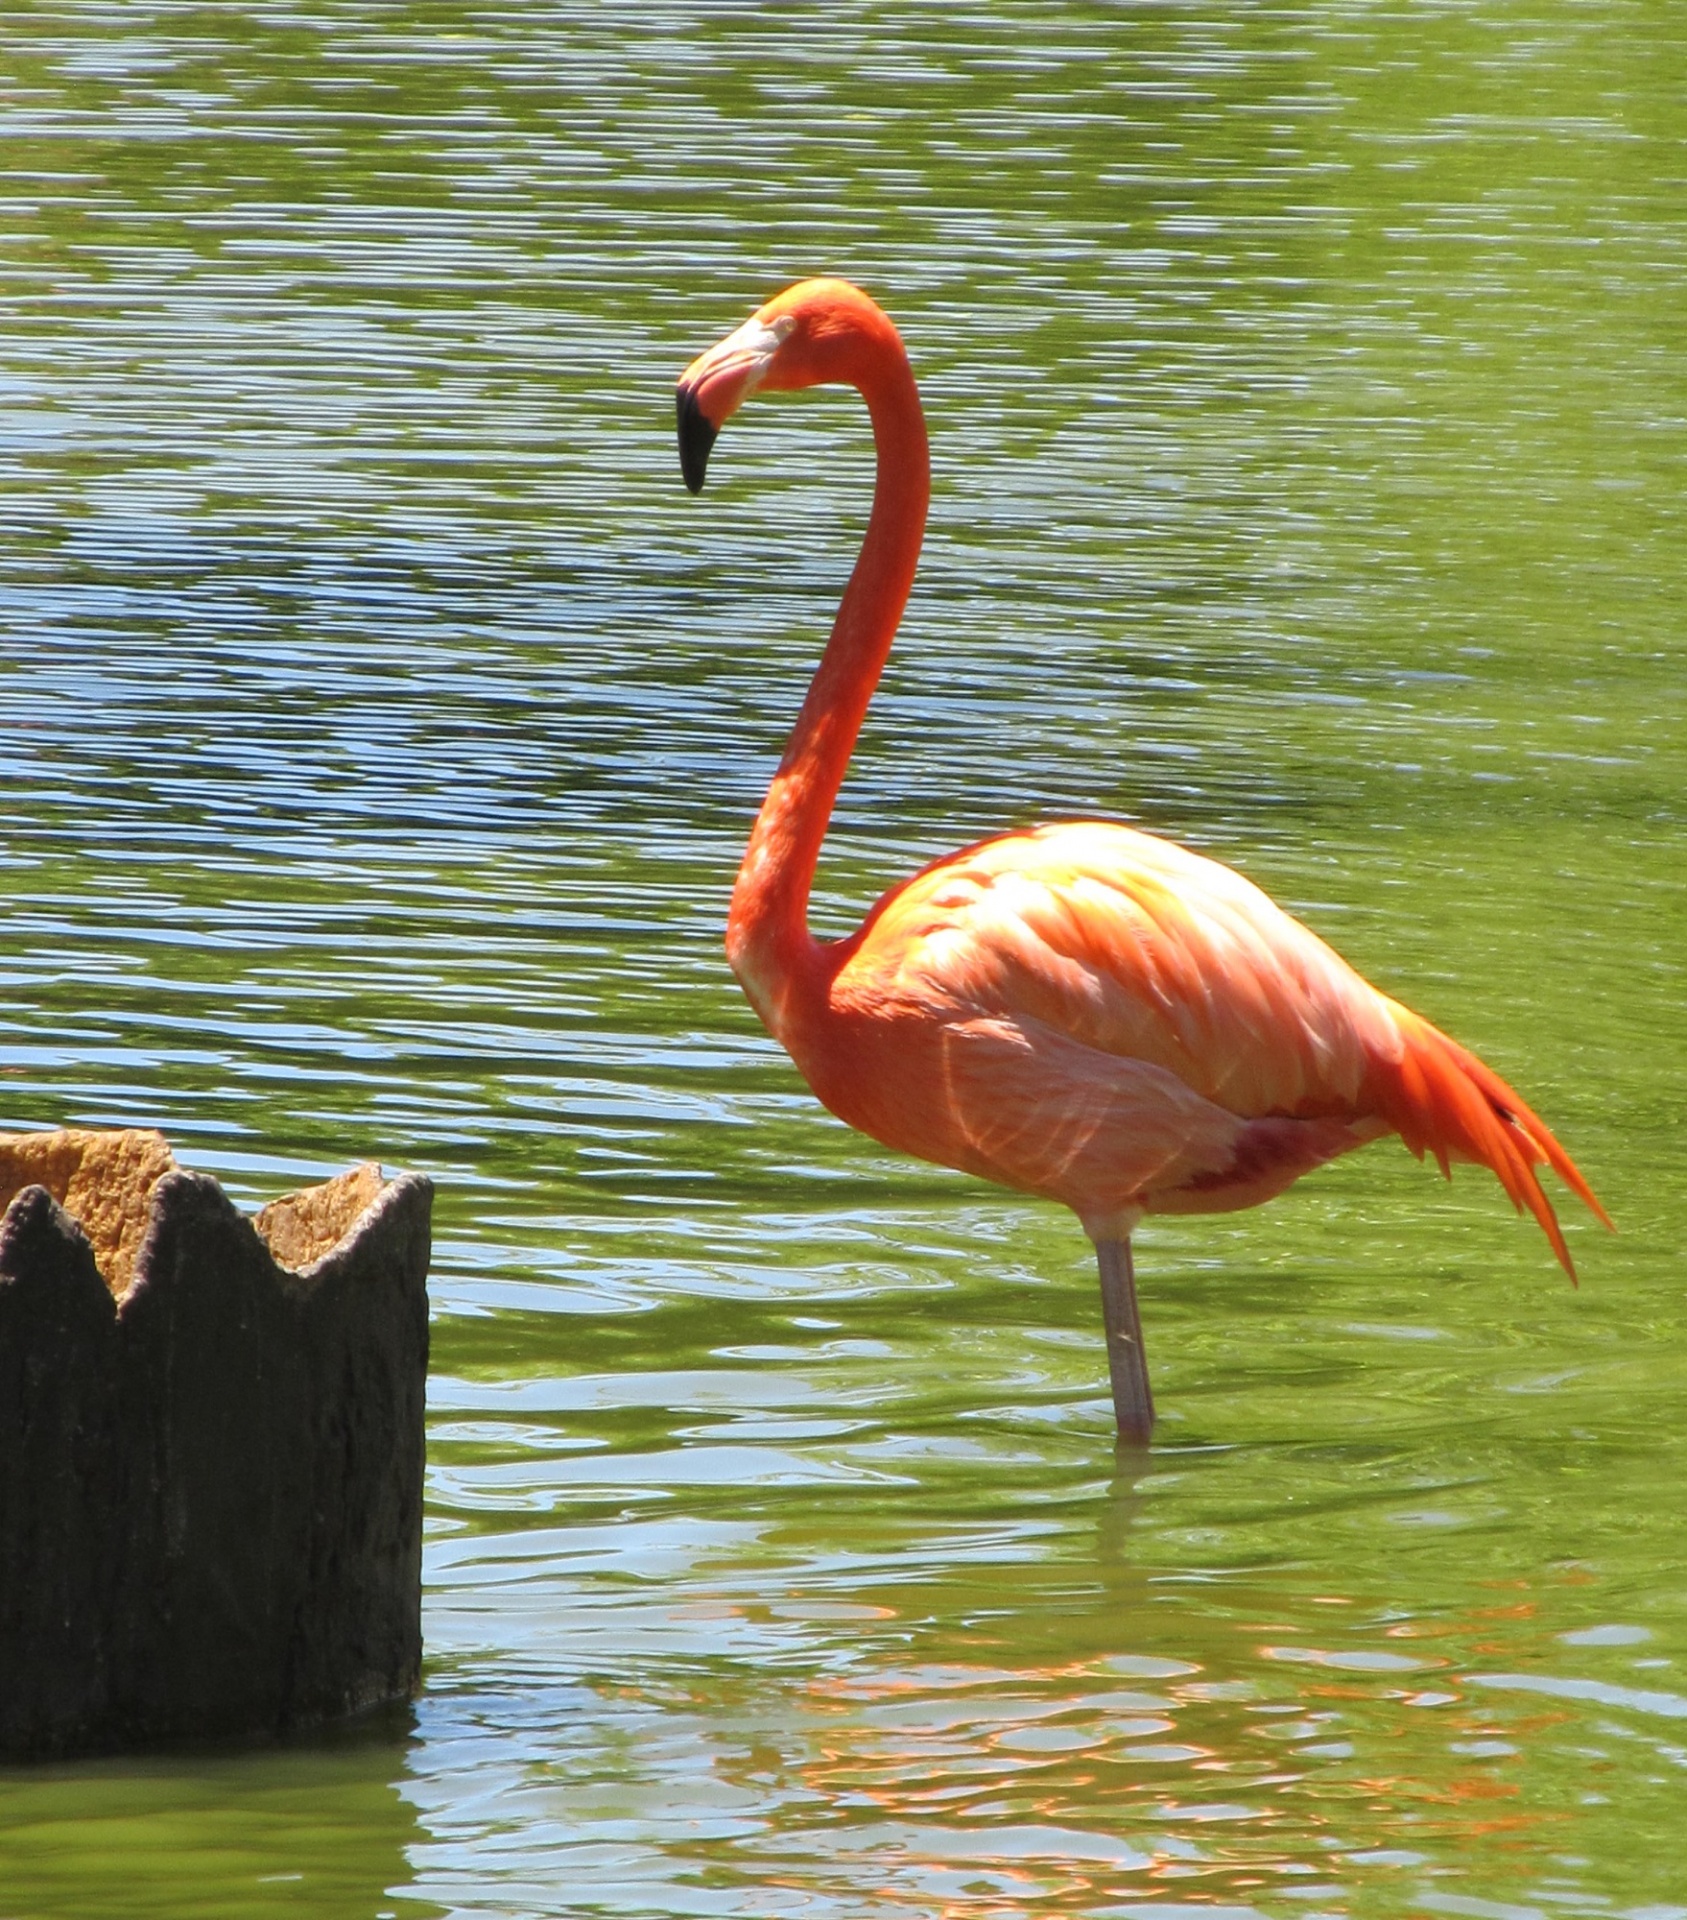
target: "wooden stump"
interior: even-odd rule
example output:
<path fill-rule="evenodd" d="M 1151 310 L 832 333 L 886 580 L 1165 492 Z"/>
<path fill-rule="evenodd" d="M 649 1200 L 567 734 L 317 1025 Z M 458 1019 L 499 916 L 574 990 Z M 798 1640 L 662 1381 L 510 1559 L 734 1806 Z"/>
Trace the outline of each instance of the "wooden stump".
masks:
<path fill-rule="evenodd" d="M 179 1169 L 159 1134 L 64 1132 L 0 1137 L 0 1756 L 41 1757 L 123 1750 L 187 1738 L 269 1737 L 410 1695 L 420 1668 L 420 1561 L 431 1183 L 415 1174 L 387 1182 L 369 1165 L 245 1217 L 211 1178 Z"/>

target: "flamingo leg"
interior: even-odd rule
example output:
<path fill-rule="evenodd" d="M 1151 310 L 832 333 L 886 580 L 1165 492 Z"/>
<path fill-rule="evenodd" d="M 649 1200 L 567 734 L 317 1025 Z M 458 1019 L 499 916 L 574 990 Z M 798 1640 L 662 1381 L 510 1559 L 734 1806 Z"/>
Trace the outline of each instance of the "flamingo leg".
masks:
<path fill-rule="evenodd" d="M 1096 1240 L 1111 1385 L 1120 1441 L 1133 1445 L 1147 1446 L 1155 1417 L 1134 1281 L 1130 1240 L 1126 1238 Z"/>

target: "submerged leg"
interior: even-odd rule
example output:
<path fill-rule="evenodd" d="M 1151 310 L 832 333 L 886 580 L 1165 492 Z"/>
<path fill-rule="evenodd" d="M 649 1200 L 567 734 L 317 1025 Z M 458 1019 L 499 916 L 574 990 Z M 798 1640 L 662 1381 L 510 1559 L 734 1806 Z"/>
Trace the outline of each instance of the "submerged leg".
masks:
<path fill-rule="evenodd" d="M 1129 1237 L 1096 1241 L 1112 1392 L 1120 1439 L 1132 1444 L 1147 1445 L 1155 1418 L 1134 1283 Z"/>

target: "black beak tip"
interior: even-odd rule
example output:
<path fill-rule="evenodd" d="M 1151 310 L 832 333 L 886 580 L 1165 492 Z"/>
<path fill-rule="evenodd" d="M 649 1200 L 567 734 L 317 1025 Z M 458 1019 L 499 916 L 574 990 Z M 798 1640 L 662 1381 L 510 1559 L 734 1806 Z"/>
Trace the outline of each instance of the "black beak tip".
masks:
<path fill-rule="evenodd" d="M 689 491 L 697 495 L 703 488 L 709 454 L 718 435 L 718 429 L 707 420 L 690 389 L 681 387 L 676 394 L 679 453 L 682 475 Z"/>

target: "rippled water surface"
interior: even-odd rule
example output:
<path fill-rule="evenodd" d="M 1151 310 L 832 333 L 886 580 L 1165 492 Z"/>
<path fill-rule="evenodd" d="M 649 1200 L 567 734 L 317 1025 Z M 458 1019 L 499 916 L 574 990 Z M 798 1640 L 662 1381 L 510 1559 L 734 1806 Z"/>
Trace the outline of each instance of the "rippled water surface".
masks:
<path fill-rule="evenodd" d="M 251 1202 L 372 1153 L 437 1179 L 424 1693 L 402 1727 L 255 1757 L 185 1756 L 0 1776 L 0 1915 L 1221 1916 L 1687 1916 L 1687 1317 L 1683 1301 L 1683 642 L 1687 637 L 1687 44 L 1673 0 L 1273 4 L 469 4 L 464 0 L 24 0 L 0 27 L 4 323 L 0 347 L 0 750 L 4 756 L 4 1125 L 152 1123 Z M 828 843 L 818 919 L 840 930 L 890 878 L 1000 824 L 1084 811 L 1133 819 L 1233 861 L 1515 1080 L 1559 1127 L 1623 1229 L 1569 1219 L 1579 1292 L 1484 1174 L 1445 1185 L 1394 1146 L 1352 1157 L 1256 1214 L 1149 1224 L 1138 1257 L 1164 1422 L 1148 1463 L 1115 1461 L 1089 1251 L 1069 1218 L 878 1151 L 822 1114 L 740 1000 L 718 946 L 730 876 L 863 524 L 871 454 L 859 403 L 836 393 L 757 403 L 723 437 L 701 502 L 678 484 L 670 391 L 678 368 L 786 280 L 823 268 L 863 280 L 899 316 L 928 400 L 938 485 L 923 575 Z"/>

